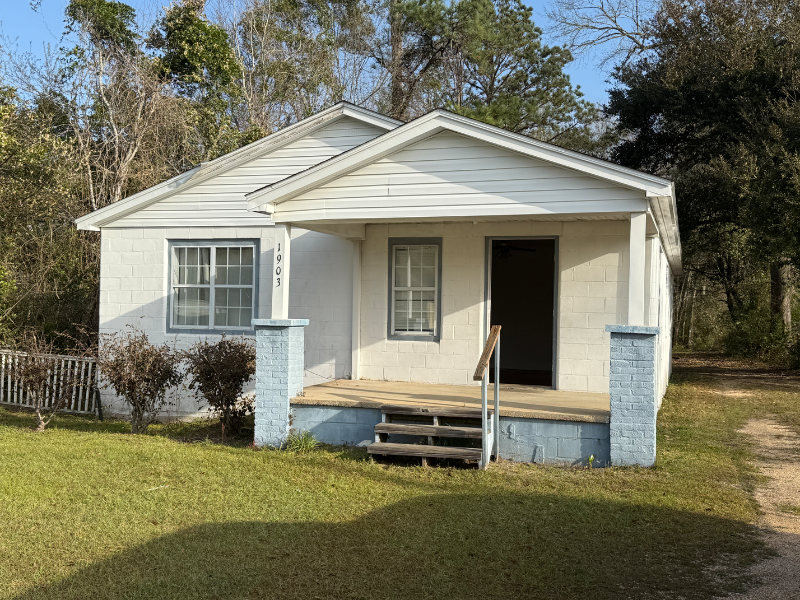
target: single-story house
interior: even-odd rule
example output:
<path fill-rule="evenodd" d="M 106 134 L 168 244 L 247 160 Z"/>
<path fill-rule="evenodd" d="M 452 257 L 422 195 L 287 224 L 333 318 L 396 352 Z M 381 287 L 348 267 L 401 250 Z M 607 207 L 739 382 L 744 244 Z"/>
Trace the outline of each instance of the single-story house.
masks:
<path fill-rule="evenodd" d="M 673 277 L 681 272 L 681 252 L 673 183 L 439 109 L 406 123 L 347 103 L 341 103 L 240 149 L 79 219 L 78 228 L 101 233 L 100 332 L 112 332 L 130 324 L 145 330 L 153 341 L 175 340 L 181 346 L 221 334 L 255 336 L 257 344 L 256 443 L 279 445 L 291 428 L 309 429 L 322 441 L 333 443 L 387 442 L 387 435 L 405 441 L 403 426 L 430 442 L 452 434 L 448 419 L 465 427 L 481 408 L 481 393 L 499 376 L 500 408 L 488 425 L 496 439 L 493 456 L 547 463 L 576 463 L 594 456 L 595 464 L 652 464 L 655 457 L 655 418 L 670 374 Z M 501 325 L 501 357 L 482 384 L 472 376 L 493 325 Z M 198 414 L 197 401 L 182 397 L 172 411 L 176 417 Z M 118 399 L 104 393 L 106 412 L 124 412 Z"/>

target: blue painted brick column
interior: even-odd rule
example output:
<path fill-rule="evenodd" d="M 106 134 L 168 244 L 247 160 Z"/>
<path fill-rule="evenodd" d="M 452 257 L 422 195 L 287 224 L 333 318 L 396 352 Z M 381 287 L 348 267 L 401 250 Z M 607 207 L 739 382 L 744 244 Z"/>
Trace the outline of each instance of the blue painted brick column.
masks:
<path fill-rule="evenodd" d="M 610 459 L 613 466 L 651 466 L 655 463 L 657 403 L 655 383 L 656 367 L 656 342 L 659 328 L 653 327 L 618 325 L 607 325 L 605 330 L 611 333 L 610 350 Z"/>
<path fill-rule="evenodd" d="M 254 438 L 256 446 L 267 446 L 280 447 L 285 441 L 289 430 L 290 408 L 290 399 L 298 395 L 303 389 L 304 355 L 304 327 L 310 322 L 305 319 L 255 319 L 252 321 L 256 335 L 255 431 Z"/>

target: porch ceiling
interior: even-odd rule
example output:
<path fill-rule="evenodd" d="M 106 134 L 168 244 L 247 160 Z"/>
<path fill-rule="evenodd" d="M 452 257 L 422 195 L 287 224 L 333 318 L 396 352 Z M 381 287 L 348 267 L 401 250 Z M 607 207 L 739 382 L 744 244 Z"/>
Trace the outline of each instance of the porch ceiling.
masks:
<path fill-rule="evenodd" d="M 342 379 L 304 388 L 304 396 L 292 398 L 291 403 L 297 405 L 306 405 L 379 408 L 383 405 L 397 405 L 481 408 L 481 388 L 476 386 L 447 385 L 361 380 L 346 380 Z M 500 416 L 571 421 L 608 423 L 610 416 L 610 396 L 606 394 L 556 391 L 551 389 L 533 386 L 501 385 L 500 396 Z M 490 404 L 493 393 L 490 385 Z"/>

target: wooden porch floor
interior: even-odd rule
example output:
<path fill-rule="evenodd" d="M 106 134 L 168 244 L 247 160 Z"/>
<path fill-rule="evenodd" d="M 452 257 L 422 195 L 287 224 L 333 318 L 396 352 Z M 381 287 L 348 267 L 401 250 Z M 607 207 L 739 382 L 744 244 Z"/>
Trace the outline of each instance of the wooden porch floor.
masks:
<path fill-rule="evenodd" d="M 378 408 L 383 405 L 412 405 L 481 408 L 481 386 L 469 386 L 341 379 L 304 388 L 304 395 L 292 399 L 292 404 L 303 405 L 336 406 Z M 608 423 L 610 416 L 610 400 L 608 394 L 572 392 L 564 392 L 536 386 L 501 385 L 500 392 L 500 416 Z M 489 404 L 493 406 L 493 385 L 489 385 Z"/>

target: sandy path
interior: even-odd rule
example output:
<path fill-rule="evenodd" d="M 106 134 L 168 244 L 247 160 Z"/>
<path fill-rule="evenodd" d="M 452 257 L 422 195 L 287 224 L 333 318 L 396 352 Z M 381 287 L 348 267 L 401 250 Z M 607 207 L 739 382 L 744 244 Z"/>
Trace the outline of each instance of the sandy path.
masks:
<path fill-rule="evenodd" d="M 757 465 L 770 480 L 765 486 L 757 489 L 755 496 L 763 512 L 759 525 L 763 528 L 766 542 L 778 555 L 754 566 L 750 572 L 762 582 L 747 593 L 730 595 L 729 600 L 800 600 L 800 515 L 786 511 L 791 506 L 800 508 L 800 437 L 789 428 L 769 419 L 750 420 L 741 431 L 752 438 L 758 458 Z M 727 393 L 736 393 L 736 390 L 727 390 Z"/>

